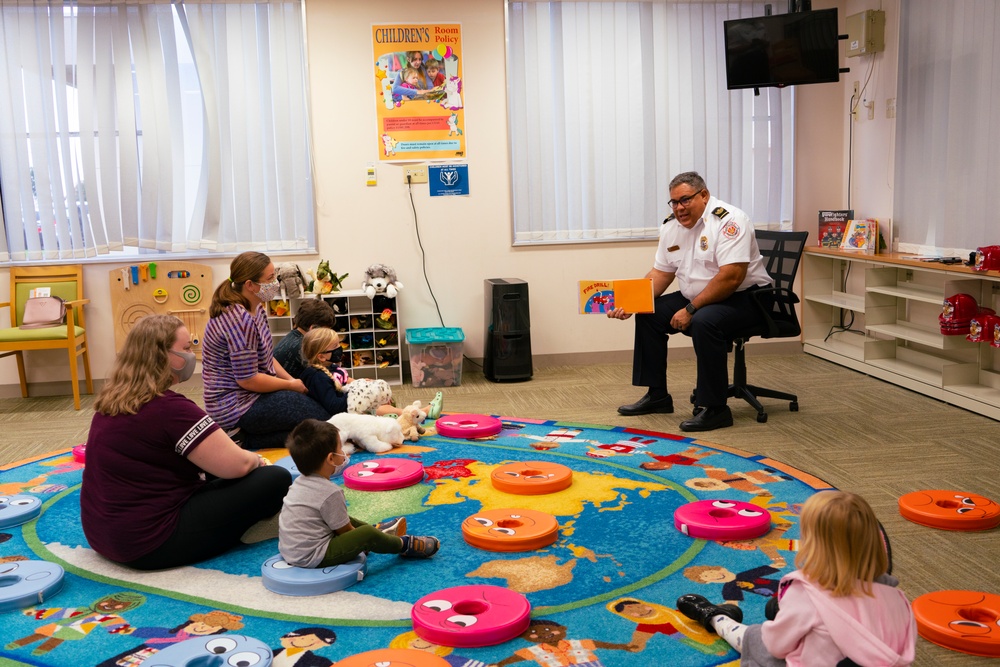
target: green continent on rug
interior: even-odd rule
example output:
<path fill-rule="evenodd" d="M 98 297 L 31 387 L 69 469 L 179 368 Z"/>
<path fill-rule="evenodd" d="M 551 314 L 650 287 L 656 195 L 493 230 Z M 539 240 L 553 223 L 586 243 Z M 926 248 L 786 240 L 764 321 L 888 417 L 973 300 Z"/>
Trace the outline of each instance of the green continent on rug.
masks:
<path fill-rule="evenodd" d="M 503 418 L 503 430 L 495 437 L 468 441 L 432 435 L 382 456 L 420 460 L 427 474 L 421 484 L 382 493 L 345 490 L 352 515 L 369 523 L 405 514 L 410 534 L 439 536 L 442 546 L 436 557 L 422 562 L 371 553 L 366 578 L 344 591 L 317 597 L 287 597 L 270 592 L 261 585 L 261 563 L 277 553 L 277 540 L 248 545 L 197 566 L 154 572 L 131 571 L 101 558 L 88 547 L 79 522 L 79 489 L 83 468 L 66 452 L 0 470 L 0 493 L 35 495 L 45 503 L 38 519 L 0 532 L 0 564 L 26 559 L 53 561 L 67 570 L 62 590 L 38 605 L 4 614 L 0 665 L 135 667 L 159 650 L 186 639 L 229 634 L 255 637 L 271 647 L 282 665 L 324 667 L 353 654 L 380 648 L 412 648 L 434 652 L 455 667 L 499 664 L 618 666 L 674 665 L 708 666 L 736 664 L 739 656 L 724 642 L 677 612 L 673 603 L 680 594 L 695 592 L 741 605 L 748 622 L 759 622 L 781 576 L 790 571 L 797 546 L 799 505 L 818 489 L 830 488 L 821 481 L 776 462 L 689 438 L 615 427 Z M 499 585 L 526 595 L 532 606 L 532 626 L 520 637 L 492 647 L 451 649 L 430 644 L 413 634 L 409 611 L 414 601 L 436 590 L 471 584 Z M 480 511 L 537 510 L 553 515 L 560 525 L 556 542 L 535 552 L 494 552 L 477 549 L 463 541 L 461 522 Z M 771 513 L 771 531 L 753 540 L 718 542 L 688 538 L 673 527 L 673 511 L 681 505 L 704 498 L 747 501 Z M 513 495 L 493 488 L 489 476 L 496 467 L 515 461 L 543 461 L 565 465 L 574 472 L 571 487 L 548 495 Z M 351 462 L 379 458 L 359 451 Z"/>

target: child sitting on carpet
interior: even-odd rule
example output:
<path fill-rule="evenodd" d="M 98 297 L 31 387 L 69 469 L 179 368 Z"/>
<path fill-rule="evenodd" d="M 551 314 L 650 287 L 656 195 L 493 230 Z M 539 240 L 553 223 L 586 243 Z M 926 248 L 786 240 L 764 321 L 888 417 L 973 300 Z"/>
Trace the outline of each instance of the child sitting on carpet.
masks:
<path fill-rule="evenodd" d="M 362 552 L 393 553 L 409 558 L 429 558 L 439 550 L 438 538 L 406 535 L 406 517 L 386 520 L 373 527 L 349 516 L 343 490 L 329 478 L 344 469 L 349 459 L 343 452 L 338 428 L 331 423 L 307 418 L 290 433 L 287 444 L 291 457 L 301 474 L 292 484 L 284 500 L 279 519 L 279 551 L 287 564 L 305 568 L 321 568 L 350 562 Z"/>
<path fill-rule="evenodd" d="M 888 559 L 877 519 L 868 503 L 858 495 L 840 491 L 814 493 L 802 507 L 800 549 L 795 560 L 798 570 L 783 577 L 779 585 L 780 607 L 774 619 L 759 625 L 743 626 L 741 608 L 731 604 L 715 605 L 700 595 L 688 594 L 677 599 L 677 610 L 720 635 L 742 654 L 740 667 L 761 667 L 829 665 L 841 667 L 879 665 L 903 667 L 914 662 L 917 627 L 906 595 L 894 587 L 896 579 L 887 574 Z"/>
<path fill-rule="evenodd" d="M 308 396 L 333 415 L 348 411 L 348 405 L 345 386 L 354 381 L 345 369 L 340 366 L 343 356 L 340 335 L 331 329 L 324 327 L 317 327 L 308 331 L 302 338 L 302 358 L 305 364 L 300 376 L 308 391 Z M 390 404 L 378 406 L 376 415 L 398 414 L 399 410 Z"/>

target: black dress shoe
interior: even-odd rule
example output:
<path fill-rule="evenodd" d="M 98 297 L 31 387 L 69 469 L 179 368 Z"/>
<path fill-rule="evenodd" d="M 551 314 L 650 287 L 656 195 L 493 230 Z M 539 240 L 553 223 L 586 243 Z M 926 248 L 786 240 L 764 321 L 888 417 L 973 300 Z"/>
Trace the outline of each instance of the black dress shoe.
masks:
<path fill-rule="evenodd" d="M 701 595 L 693 594 L 686 594 L 678 598 L 676 602 L 676 609 L 687 617 L 702 624 L 709 633 L 716 633 L 711 621 L 715 616 L 724 615 L 739 623 L 743 622 L 743 614 L 741 609 L 735 605 L 730 604 L 716 605 Z"/>
<path fill-rule="evenodd" d="M 691 419 L 682 422 L 679 426 L 680 430 L 687 432 L 696 431 L 707 431 L 732 426 L 733 422 L 732 413 L 728 406 L 712 406 L 703 409 Z"/>
<path fill-rule="evenodd" d="M 668 393 L 665 397 L 659 398 L 650 398 L 648 393 L 634 403 L 621 406 L 618 409 L 619 414 L 626 416 L 632 416 L 655 413 L 669 414 L 673 412 L 673 407 L 672 398 Z"/>

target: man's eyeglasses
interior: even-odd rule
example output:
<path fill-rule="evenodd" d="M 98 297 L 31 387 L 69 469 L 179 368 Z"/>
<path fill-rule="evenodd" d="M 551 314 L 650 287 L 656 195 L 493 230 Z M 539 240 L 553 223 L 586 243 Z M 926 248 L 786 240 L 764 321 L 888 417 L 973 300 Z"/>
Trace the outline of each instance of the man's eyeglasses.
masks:
<path fill-rule="evenodd" d="M 675 209 L 680 206 L 687 208 L 693 199 L 705 191 L 703 189 L 691 195 L 681 197 L 678 199 L 672 199 L 667 202 L 672 209 Z"/>

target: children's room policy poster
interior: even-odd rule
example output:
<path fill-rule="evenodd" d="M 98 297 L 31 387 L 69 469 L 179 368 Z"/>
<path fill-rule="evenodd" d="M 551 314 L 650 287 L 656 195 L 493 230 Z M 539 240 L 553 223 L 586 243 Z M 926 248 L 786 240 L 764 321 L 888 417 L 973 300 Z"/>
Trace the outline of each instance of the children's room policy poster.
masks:
<path fill-rule="evenodd" d="M 462 73 L 461 24 L 379 24 L 372 28 L 379 156 L 381 162 L 402 162 L 466 157 L 463 98 L 465 94 Z"/>

